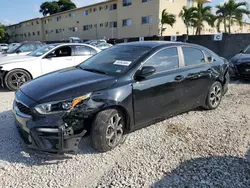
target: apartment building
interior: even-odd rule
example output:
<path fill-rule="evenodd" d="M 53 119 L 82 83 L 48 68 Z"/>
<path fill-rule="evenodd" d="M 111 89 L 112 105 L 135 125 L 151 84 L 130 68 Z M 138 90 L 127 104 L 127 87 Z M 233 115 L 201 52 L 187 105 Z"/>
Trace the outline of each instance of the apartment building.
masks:
<path fill-rule="evenodd" d="M 167 12 L 172 13 L 176 15 L 176 22 L 173 27 L 169 26 L 163 34 L 166 35 L 181 35 L 186 33 L 186 29 L 184 23 L 178 16 L 183 6 L 196 6 L 196 0 L 110 0 L 104 2 L 59 13 L 52 15 L 25 21 L 14 25 L 9 26 L 7 32 L 11 37 L 11 41 L 17 41 L 17 42 L 29 40 L 55 41 L 66 40 L 73 36 L 83 39 L 117 38 L 123 38 L 159 35 L 160 31 L 160 22 L 161 14 L 164 9 L 167 9 Z M 204 0 L 204 2 L 210 2 L 210 0 Z"/>

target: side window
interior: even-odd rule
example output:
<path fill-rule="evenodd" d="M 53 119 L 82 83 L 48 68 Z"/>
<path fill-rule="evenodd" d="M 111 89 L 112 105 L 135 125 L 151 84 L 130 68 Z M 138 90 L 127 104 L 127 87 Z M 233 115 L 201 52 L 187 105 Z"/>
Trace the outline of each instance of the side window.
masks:
<path fill-rule="evenodd" d="M 30 52 L 31 51 L 31 47 L 30 44 L 26 44 L 22 45 L 19 49 L 21 52 Z"/>
<path fill-rule="evenodd" d="M 38 49 L 42 47 L 40 44 L 36 44 L 36 49 Z"/>
<path fill-rule="evenodd" d="M 172 48 L 168 48 L 160 51 L 158 52 L 154 55 L 147 61 L 145 65 L 150 66 L 152 66 L 156 68 L 156 72 L 162 72 L 168 70 L 175 69 L 179 67 L 179 60 L 177 48 L 173 47 Z"/>
<path fill-rule="evenodd" d="M 47 56 L 49 56 L 54 58 L 61 57 L 71 56 L 72 53 L 71 48 L 70 46 L 62 46 L 64 47 L 60 47 L 56 49 Z"/>
<path fill-rule="evenodd" d="M 184 56 L 185 66 L 197 65 L 203 63 L 205 63 L 205 58 L 201 50 L 195 48 L 187 47 L 182 47 L 183 54 Z"/>
<path fill-rule="evenodd" d="M 30 51 L 35 51 L 37 49 L 35 44 L 30 44 Z"/>
<path fill-rule="evenodd" d="M 75 56 L 88 56 L 96 54 L 97 52 L 96 50 L 90 47 L 86 46 L 74 46 Z"/>

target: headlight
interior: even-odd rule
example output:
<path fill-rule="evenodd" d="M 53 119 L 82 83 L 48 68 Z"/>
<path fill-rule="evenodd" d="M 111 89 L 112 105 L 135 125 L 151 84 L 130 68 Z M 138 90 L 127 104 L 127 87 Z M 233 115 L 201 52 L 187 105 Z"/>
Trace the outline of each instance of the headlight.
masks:
<path fill-rule="evenodd" d="M 91 93 L 88 94 L 83 96 L 81 96 L 76 98 L 72 100 L 68 100 L 52 102 L 41 104 L 37 105 L 35 108 L 36 111 L 41 114 L 54 114 L 71 110 L 72 109 L 80 103 L 86 99 L 90 97 Z"/>

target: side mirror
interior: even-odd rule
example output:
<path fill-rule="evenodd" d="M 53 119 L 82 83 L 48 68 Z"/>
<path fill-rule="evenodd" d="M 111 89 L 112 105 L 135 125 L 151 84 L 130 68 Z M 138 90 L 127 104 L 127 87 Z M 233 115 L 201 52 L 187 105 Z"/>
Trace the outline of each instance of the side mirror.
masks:
<path fill-rule="evenodd" d="M 156 69 L 152 66 L 145 66 L 140 69 L 142 70 L 138 70 L 136 74 L 136 78 L 141 79 L 142 79 L 155 73 L 156 71 Z"/>
<path fill-rule="evenodd" d="M 16 52 L 18 54 L 22 51 L 19 49 L 17 49 Z"/>

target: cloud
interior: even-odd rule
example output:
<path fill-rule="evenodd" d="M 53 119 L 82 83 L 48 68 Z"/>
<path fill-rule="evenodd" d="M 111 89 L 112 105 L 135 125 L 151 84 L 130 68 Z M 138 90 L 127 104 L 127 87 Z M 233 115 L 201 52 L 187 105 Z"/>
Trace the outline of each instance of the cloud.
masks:
<path fill-rule="evenodd" d="M 106 0 L 90 0 L 92 1 L 86 0 L 73 0 L 71 1 L 75 3 L 77 7 L 81 7 L 93 4 L 105 1 Z"/>
<path fill-rule="evenodd" d="M 2 19 L 4 20 L 0 20 L 0 23 L 4 25 L 10 25 L 15 24 L 15 22 L 7 19 Z"/>

